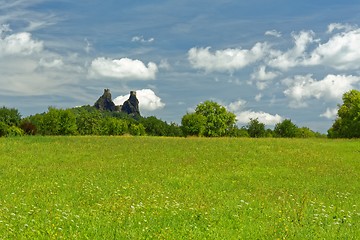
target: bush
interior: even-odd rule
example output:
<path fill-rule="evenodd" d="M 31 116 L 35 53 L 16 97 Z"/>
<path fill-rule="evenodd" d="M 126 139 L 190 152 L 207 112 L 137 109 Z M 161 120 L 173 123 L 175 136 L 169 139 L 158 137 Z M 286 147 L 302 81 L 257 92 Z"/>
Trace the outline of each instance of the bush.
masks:
<path fill-rule="evenodd" d="M 2 122 L 6 124 L 8 126 L 18 126 L 21 120 L 21 116 L 17 109 L 11 108 L 2 107 L 1 109 L 0 107 L 0 122 Z"/>
<path fill-rule="evenodd" d="M 132 123 L 131 125 L 130 123 L 129 129 L 129 133 L 134 136 L 142 136 L 146 134 L 144 126 L 141 124 L 136 124 Z"/>
<path fill-rule="evenodd" d="M 24 132 L 27 135 L 36 135 L 37 131 L 37 129 L 36 125 L 32 123 L 30 119 L 23 119 L 20 125 L 20 127 Z"/>
<path fill-rule="evenodd" d="M 100 131 L 102 135 L 122 135 L 128 132 L 128 125 L 126 121 L 126 120 L 119 119 L 110 117 L 106 118 L 105 118 L 102 120 L 101 129 Z"/>
<path fill-rule="evenodd" d="M 20 128 L 15 126 L 12 126 L 8 128 L 7 131 L 7 135 L 5 136 L 10 137 L 15 137 L 22 136 L 24 135 L 24 131 Z"/>
<path fill-rule="evenodd" d="M 0 137 L 6 136 L 7 134 L 7 133 L 9 126 L 3 122 L 0 122 Z"/>

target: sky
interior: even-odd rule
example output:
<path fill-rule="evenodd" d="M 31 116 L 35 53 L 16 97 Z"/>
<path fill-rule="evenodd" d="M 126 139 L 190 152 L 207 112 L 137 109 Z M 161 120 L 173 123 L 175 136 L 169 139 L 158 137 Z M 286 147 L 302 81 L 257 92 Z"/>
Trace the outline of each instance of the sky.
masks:
<path fill-rule="evenodd" d="M 18 109 L 23 117 L 47 111 L 48 107 L 69 108 L 84 105 L 92 105 L 102 95 L 105 88 L 110 88 L 115 104 L 121 105 L 128 97 L 131 90 L 137 91 L 141 114 L 145 116 L 155 116 L 167 122 L 181 123 L 182 116 L 193 111 L 199 103 L 210 100 L 218 103 L 237 115 L 237 124 L 241 127 L 256 118 L 272 129 L 276 123 L 289 119 L 298 126 L 325 133 L 331 126 L 336 117 L 338 105 L 342 103 L 342 94 L 352 89 L 360 90 L 360 2 L 356 0 L 313 0 L 309 1 L 267 0 L 240 1 L 236 0 L 155 0 L 151 1 L 139 0 L 51 0 L 0 0 L 0 105 Z"/>

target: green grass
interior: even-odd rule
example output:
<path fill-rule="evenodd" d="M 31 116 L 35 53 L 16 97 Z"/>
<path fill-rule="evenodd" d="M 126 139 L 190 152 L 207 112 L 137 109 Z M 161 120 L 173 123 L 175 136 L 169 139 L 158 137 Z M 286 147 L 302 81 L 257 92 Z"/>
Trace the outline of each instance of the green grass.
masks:
<path fill-rule="evenodd" d="M 229 139 L 134 137 L 23 137 L 23 138 L 0 138 L 0 239 L 212 239 L 359 239 L 360 234 L 360 140 L 298 139 Z"/>

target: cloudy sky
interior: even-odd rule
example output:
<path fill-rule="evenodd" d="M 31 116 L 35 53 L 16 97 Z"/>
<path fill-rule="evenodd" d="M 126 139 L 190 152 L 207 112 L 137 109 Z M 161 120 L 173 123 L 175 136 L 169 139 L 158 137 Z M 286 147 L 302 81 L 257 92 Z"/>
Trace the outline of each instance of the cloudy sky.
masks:
<path fill-rule="evenodd" d="M 121 104 L 131 90 L 137 90 L 142 114 L 146 116 L 155 115 L 163 120 L 179 123 L 184 114 L 193 110 L 198 103 L 209 100 L 218 102 L 237 115 L 239 126 L 246 125 L 250 118 L 257 118 L 271 128 L 282 119 L 290 119 L 300 127 L 305 126 L 317 131 L 326 132 L 331 126 L 343 93 L 351 89 L 360 89 L 360 2 L 356 0 L 313 0 L 309 1 L 267 0 L 240 1 L 236 0 L 155 0 L 151 1 L 137 0 L 77 0 L 0 0 L 0 105 L 17 108 L 25 116 L 46 111 L 49 106 L 65 108 L 94 103 L 103 92 L 103 88 L 109 88 L 116 103 Z"/>

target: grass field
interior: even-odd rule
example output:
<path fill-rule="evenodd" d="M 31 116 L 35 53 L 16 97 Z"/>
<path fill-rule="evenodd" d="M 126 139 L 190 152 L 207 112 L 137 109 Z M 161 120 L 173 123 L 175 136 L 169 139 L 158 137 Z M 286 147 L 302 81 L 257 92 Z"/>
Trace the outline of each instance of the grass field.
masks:
<path fill-rule="evenodd" d="M 298 139 L 232 139 L 133 137 L 23 137 L 23 138 L 0 138 L 0 239 L 217 239 L 360 239 L 360 140 Z"/>

